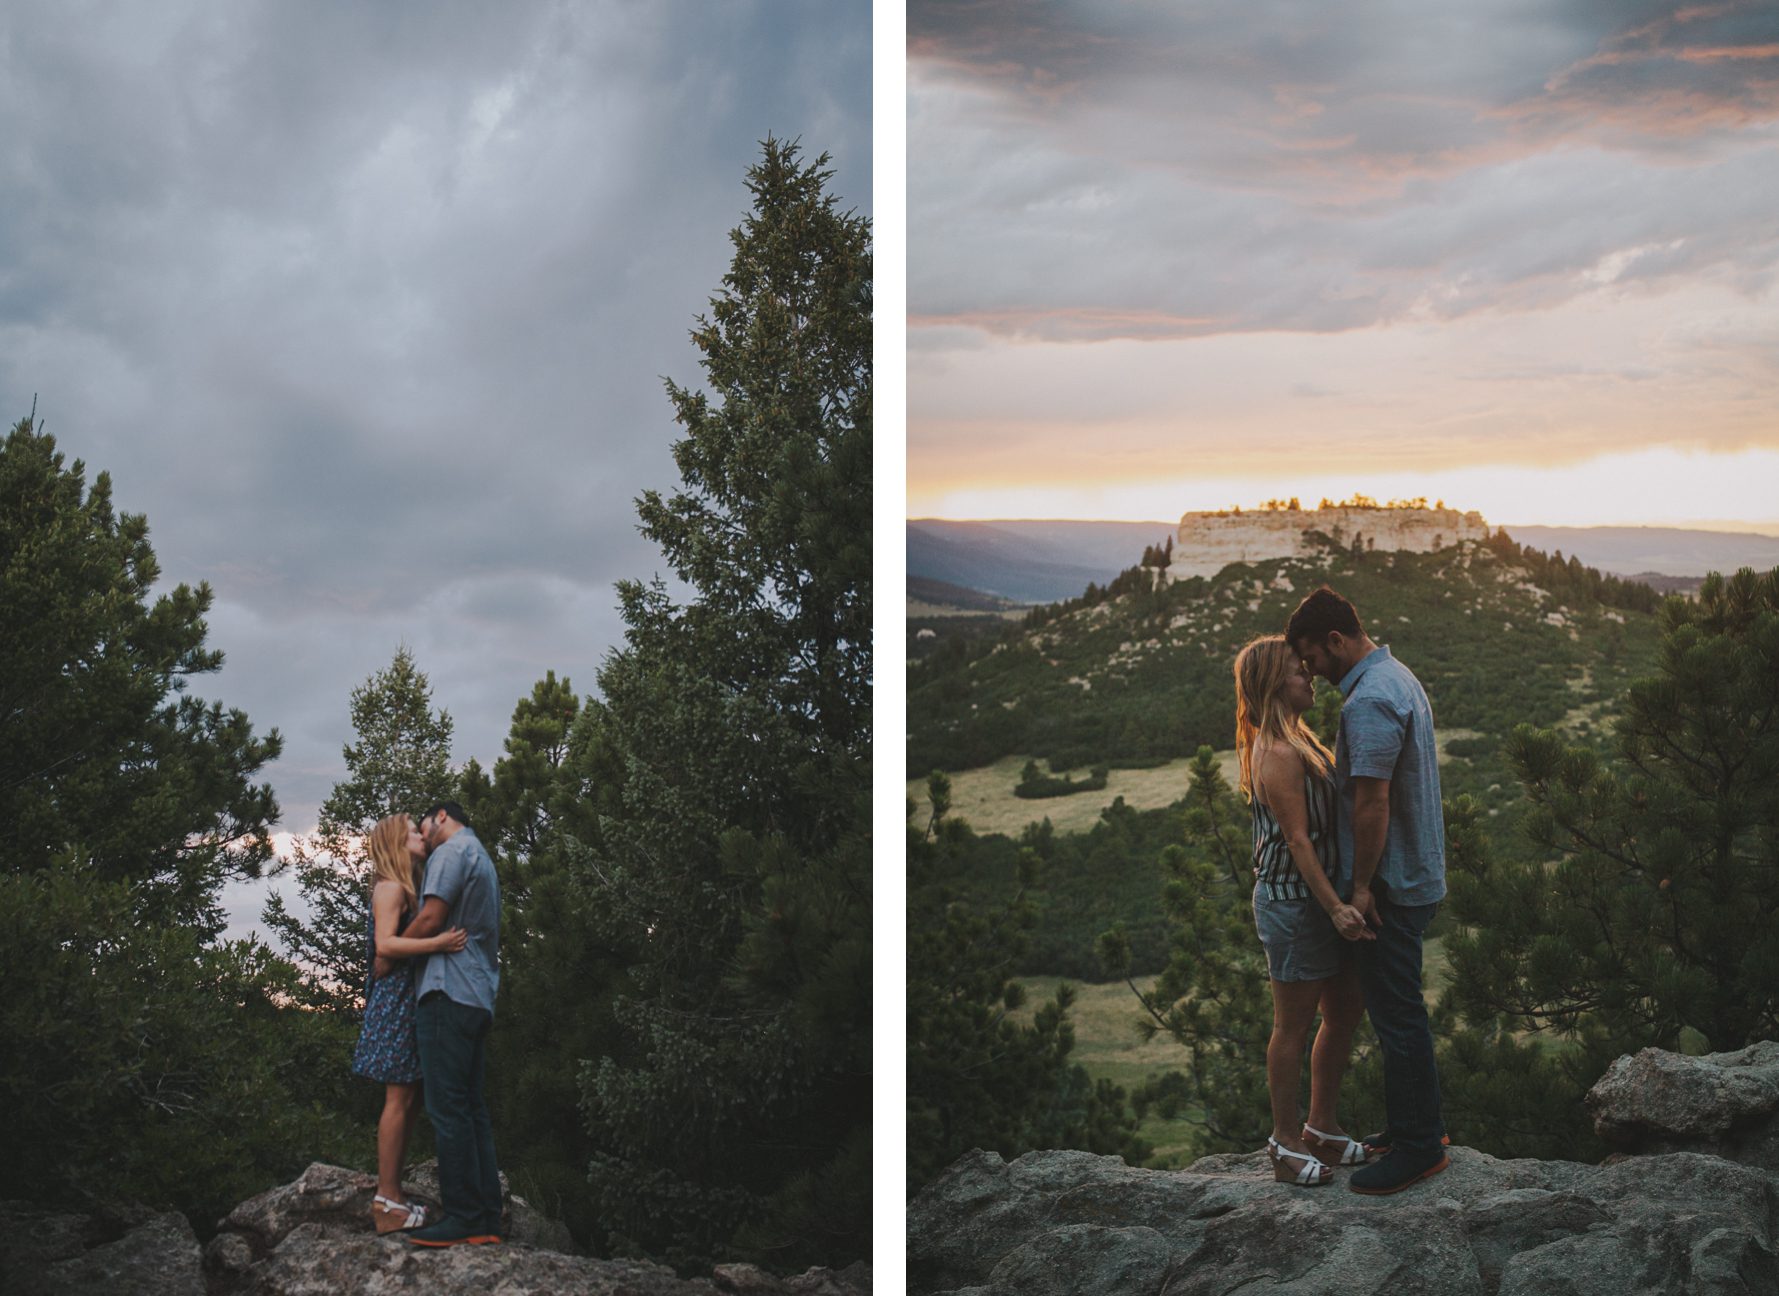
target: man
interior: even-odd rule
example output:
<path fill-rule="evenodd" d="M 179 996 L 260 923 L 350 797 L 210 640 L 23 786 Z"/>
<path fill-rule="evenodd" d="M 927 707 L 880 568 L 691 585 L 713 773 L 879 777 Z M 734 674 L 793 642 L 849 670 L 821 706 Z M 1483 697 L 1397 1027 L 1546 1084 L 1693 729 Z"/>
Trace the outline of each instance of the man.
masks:
<path fill-rule="evenodd" d="M 1389 1154 L 1352 1173 L 1350 1189 L 1375 1196 L 1399 1191 L 1448 1168 L 1434 1049 L 1422 988 L 1423 937 L 1446 893 L 1443 816 L 1432 711 L 1424 690 L 1411 671 L 1365 633 L 1353 605 L 1325 585 L 1304 599 L 1287 623 L 1286 636 L 1309 670 L 1337 685 L 1345 696 L 1334 750 L 1340 797 L 1337 888 L 1376 930 L 1377 940 L 1359 943 L 1357 952 L 1366 1007 L 1383 1050 L 1387 1130 L 1366 1141 L 1368 1149 Z"/>
<path fill-rule="evenodd" d="M 402 1234 L 411 1245 L 431 1247 L 500 1242 L 502 1200 L 490 1119 L 484 1096 L 485 1054 L 498 985 L 499 885 L 493 864 L 456 801 L 442 801 L 430 807 L 419 826 L 427 853 L 422 908 L 403 935 L 419 938 L 453 927 L 465 928 L 469 939 L 461 951 L 428 956 L 417 978 L 416 1026 L 427 1110 L 435 1131 L 443 1215 L 436 1224 Z"/>

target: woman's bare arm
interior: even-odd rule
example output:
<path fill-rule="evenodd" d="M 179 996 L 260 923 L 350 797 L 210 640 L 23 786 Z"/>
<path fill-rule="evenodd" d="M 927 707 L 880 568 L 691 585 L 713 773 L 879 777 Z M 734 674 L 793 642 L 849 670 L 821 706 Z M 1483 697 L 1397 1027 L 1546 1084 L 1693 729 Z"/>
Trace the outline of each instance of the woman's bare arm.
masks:
<path fill-rule="evenodd" d="M 433 936 L 417 938 L 394 935 L 400 917 L 403 889 L 395 882 L 379 881 L 373 891 L 373 914 L 376 936 L 375 950 L 380 958 L 400 959 L 462 949 L 467 940 L 466 930 L 458 928 Z"/>

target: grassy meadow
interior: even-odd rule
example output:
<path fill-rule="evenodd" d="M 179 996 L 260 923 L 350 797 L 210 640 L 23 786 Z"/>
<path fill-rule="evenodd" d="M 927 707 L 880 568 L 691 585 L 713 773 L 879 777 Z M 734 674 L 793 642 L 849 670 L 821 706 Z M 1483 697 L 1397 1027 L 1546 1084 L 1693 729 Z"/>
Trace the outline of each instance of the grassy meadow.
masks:
<path fill-rule="evenodd" d="M 1122 982 L 1080 982 L 1057 976 L 1023 976 L 1018 979 L 1027 991 L 1026 1001 L 1009 1015 L 1016 1021 L 1029 1025 L 1039 1006 L 1053 998 L 1059 985 L 1072 984 L 1076 996 L 1069 1017 L 1076 1035 L 1070 1060 L 1082 1066 L 1092 1080 L 1106 1079 L 1132 1093 L 1153 1079 L 1184 1064 L 1185 1052 L 1171 1038 L 1159 1034 L 1146 1041 L 1140 1028 L 1144 1015 L 1129 984 Z M 1137 1128 L 1137 1134 L 1156 1149 L 1149 1165 L 1163 1169 L 1183 1168 L 1199 1155 L 1196 1113 L 1187 1110 L 1167 1120 L 1152 1108 Z M 1425 946 L 1424 976 L 1429 1007 L 1437 1002 L 1448 975 L 1442 938 L 1434 937 Z M 1156 977 L 1137 977 L 1132 982 L 1145 993 L 1153 989 Z"/>

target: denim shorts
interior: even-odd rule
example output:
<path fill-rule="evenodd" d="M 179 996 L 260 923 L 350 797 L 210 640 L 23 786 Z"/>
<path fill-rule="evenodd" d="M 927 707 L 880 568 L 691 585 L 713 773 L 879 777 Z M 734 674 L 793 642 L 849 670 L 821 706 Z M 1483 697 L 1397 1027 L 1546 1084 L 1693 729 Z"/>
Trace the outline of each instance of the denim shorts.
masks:
<path fill-rule="evenodd" d="M 1349 955 L 1348 942 L 1341 937 L 1323 908 L 1315 899 L 1270 899 L 1259 886 L 1255 887 L 1253 903 L 1256 925 L 1267 959 L 1270 979 L 1282 982 L 1319 981 L 1336 975 Z"/>

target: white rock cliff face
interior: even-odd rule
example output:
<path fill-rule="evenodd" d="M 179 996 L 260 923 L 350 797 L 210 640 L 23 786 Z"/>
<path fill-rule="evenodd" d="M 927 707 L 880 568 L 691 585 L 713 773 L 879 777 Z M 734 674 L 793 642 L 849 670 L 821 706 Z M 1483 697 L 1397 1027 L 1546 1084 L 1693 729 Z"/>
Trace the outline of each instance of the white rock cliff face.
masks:
<path fill-rule="evenodd" d="M 1284 509 L 1235 512 L 1190 512 L 1181 516 L 1170 566 L 1165 571 L 1170 581 L 1214 574 L 1230 563 L 1309 555 L 1312 551 L 1305 534 L 1317 530 L 1343 545 L 1351 545 L 1357 537 L 1371 550 L 1428 552 L 1466 540 L 1487 540 L 1491 529 L 1480 513 L 1445 509 L 1371 508 L 1336 507 L 1321 509 Z"/>

